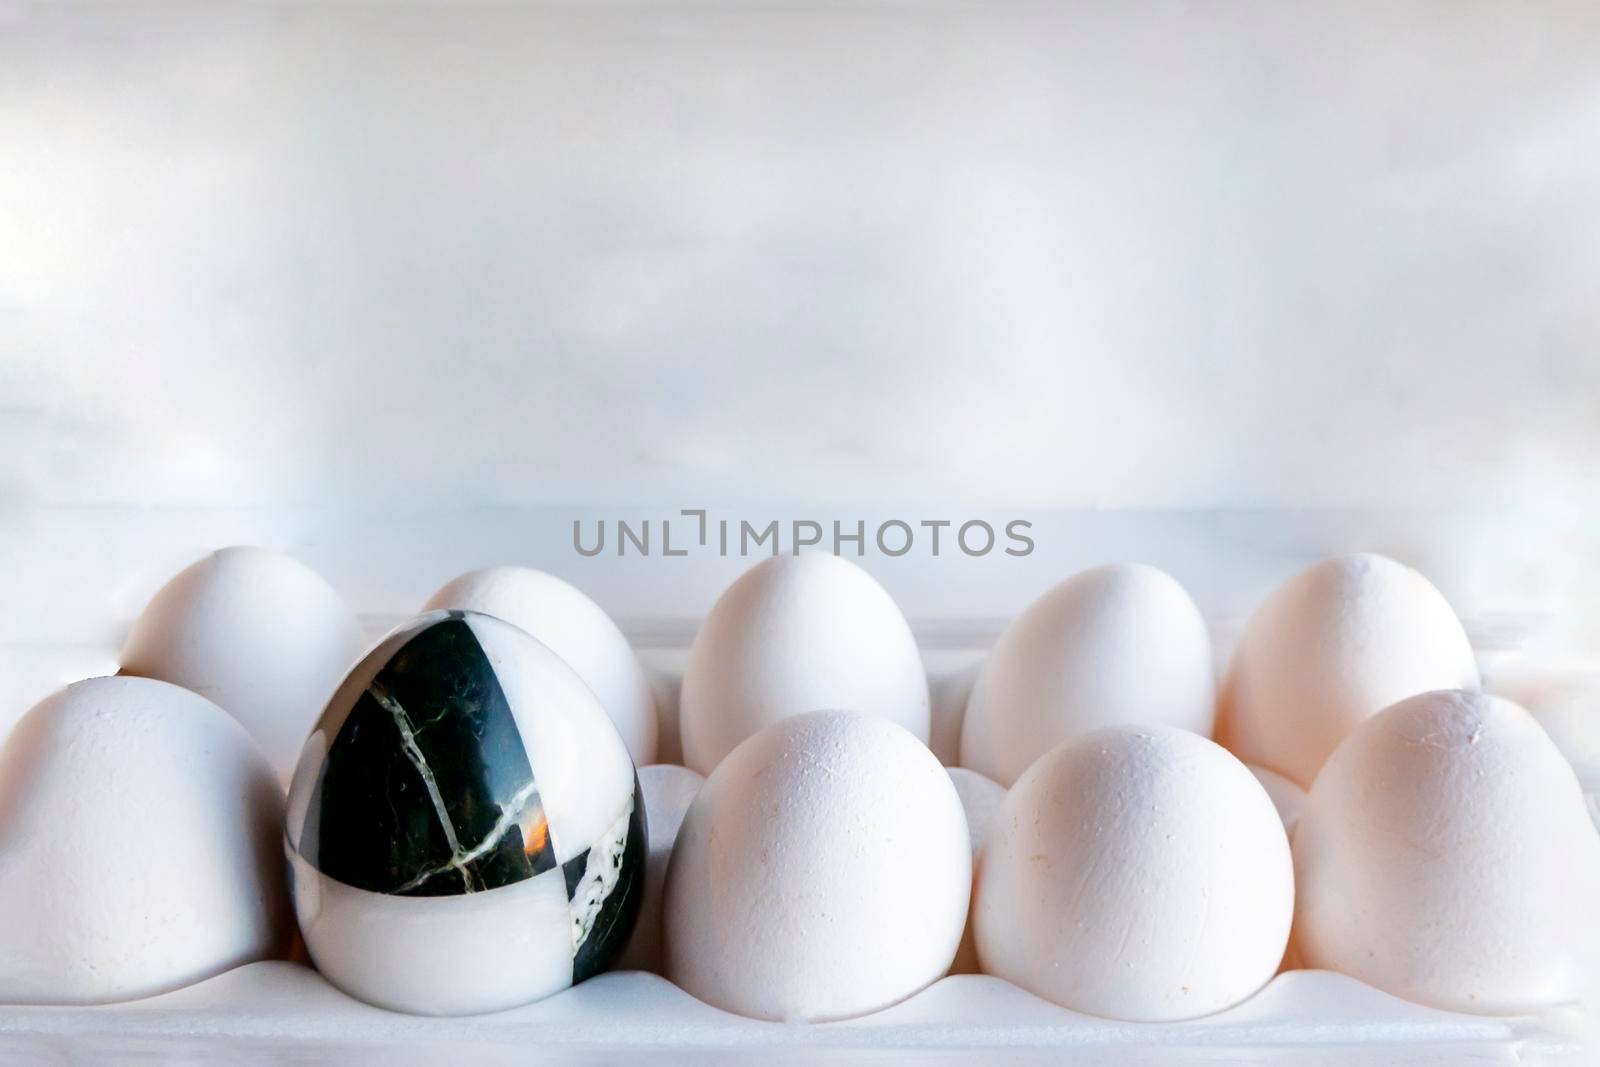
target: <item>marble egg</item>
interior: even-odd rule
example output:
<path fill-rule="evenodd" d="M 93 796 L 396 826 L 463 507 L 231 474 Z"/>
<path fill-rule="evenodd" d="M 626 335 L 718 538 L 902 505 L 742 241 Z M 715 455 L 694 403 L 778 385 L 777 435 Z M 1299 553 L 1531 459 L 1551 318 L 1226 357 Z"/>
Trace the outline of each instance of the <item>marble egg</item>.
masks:
<path fill-rule="evenodd" d="M 658 715 L 649 679 L 628 640 L 610 616 L 582 591 L 549 573 L 518 566 L 497 566 L 462 574 L 434 593 L 422 610 L 461 609 L 492 615 L 519 627 L 560 655 L 591 688 L 616 725 L 636 766 L 642 767 L 657 762 Z"/>
<path fill-rule="evenodd" d="M 295 909 L 308 950 L 322 974 L 347 993 L 382 1007 L 419 1014 L 450 1015 L 498 1010 L 540 999 L 610 967 L 629 939 L 644 892 L 647 849 L 645 815 L 637 775 L 621 737 L 592 692 L 557 654 L 509 623 L 471 611 L 424 613 L 389 635 L 359 663 L 339 687 L 304 746 L 288 797 L 285 840 L 291 867 Z"/>

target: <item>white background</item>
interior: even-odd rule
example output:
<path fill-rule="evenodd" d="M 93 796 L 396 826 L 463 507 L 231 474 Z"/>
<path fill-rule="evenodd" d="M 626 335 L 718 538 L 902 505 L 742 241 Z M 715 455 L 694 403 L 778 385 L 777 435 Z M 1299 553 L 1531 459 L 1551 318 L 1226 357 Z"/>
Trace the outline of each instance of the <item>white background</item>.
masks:
<path fill-rule="evenodd" d="M 572 517 L 665 515 L 697 505 L 756 518 L 1027 517 L 1037 524 L 1033 558 L 866 560 L 917 621 L 1004 617 L 1075 566 L 1138 557 L 1173 569 L 1215 618 L 1234 618 L 1287 570 L 1324 551 L 1381 548 L 1426 568 L 1479 629 L 1514 616 L 1569 650 L 1595 651 L 1600 584 L 1600 12 L 1580 3 L 1390 4 L 649 3 L 468 5 L 0 2 L 0 639 L 15 647 L 112 646 L 151 590 L 204 550 L 237 540 L 275 544 L 320 567 L 368 614 L 403 613 L 458 570 L 491 562 L 528 562 L 574 578 L 632 626 L 697 617 L 743 561 L 583 560 L 569 549 Z"/>

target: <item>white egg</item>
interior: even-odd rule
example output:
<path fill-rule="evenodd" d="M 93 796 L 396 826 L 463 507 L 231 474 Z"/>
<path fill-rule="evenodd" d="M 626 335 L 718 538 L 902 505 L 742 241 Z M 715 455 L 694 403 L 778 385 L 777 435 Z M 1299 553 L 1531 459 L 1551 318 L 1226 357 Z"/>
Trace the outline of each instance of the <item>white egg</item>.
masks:
<path fill-rule="evenodd" d="M 941 665 L 937 670 L 934 662 L 928 662 L 930 702 L 930 748 L 945 765 L 952 767 L 959 765 L 962 725 L 971 693 L 982 667 L 982 657 L 974 659 L 969 651 L 959 658 L 960 666 Z"/>
<path fill-rule="evenodd" d="M 1005 788 L 975 772 L 963 768 L 949 767 L 948 772 L 961 800 L 968 827 L 973 859 L 974 871 L 978 866 L 981 852 L 996 817 L 1003 805 L 1006 794 Z M 969 908 L 968 920 L 950 972 L 958 974 L 977 973 L 979 969 L 975 940 L 973 914 Z"/>
<path fill-rule="evenodd" d="M 244 726 L 282 780 L 290 775 L 304 738 L 332 692 L 366 645 L 357 620 L 339 594 L 318 574 L 287 555 L 262 548 L 241 546 L 221 549 L 180 572 L 157 592 L 135 623 L 120 656 L 123 674 L 159 679 L 190 689 L 220 706 Z"/>
<path fill-rule="evenodd" d="M 1318 776 L 1295 834 L 1294 853 L 1299 889 L 1294 940 L 1304 965 L 1343 972 L 1400 997 L 1439 1008 L 1500 1014 L 1532 1010 L 1582 996 L 1597 943 L 1596 901 L 1600 901 L 1600 847 L 1573 771 L 1530 714 L 1504 698 L 1445 690 L 1409 698 L 1365 721 L 1340 745 Z"/>
<path fill-rule="evenodd" d="M 515 625 L 546 645 L 568 664 L 593 691 L 619 731 L 636 767 L 655 762 L 658 757 L 658 719 L 650 682 L 634 650 L 614 621 L 592 599 L 570 584 L 550 574 L 524 567 L 500 566 L 470 572 L 451 581 L 432 595 L 422 610 L 459 609 L 489 614 Z"/>
<path fill-rule="evenodd" d="M 1268 795 L 1278 813 L 1287 833 L 1292 835 L 1306 804 L 1307 795 L 1304 789 L 1275 772 L 1258 767 L 1248 767 Z"/>
<path fill-rule="evenodd" d="M 282 789 L 242 726 L 215 705 L 186 689 L 144 678 L 98 678 L 73 684 L 42 701 L 19 721 L 0 755 L 0 961 L 0 1003 L 94 1003 L 138 998 L 190 984 L 250 961 L 286 952 L 293 929 L 281 845 Z"/>
<path fill-rule="evenodd" d="M 1202 615 L 1182 586 L 1164 572 L 1144 565 L 1124 564 L 1097 567 L 1066 579 L 1041 596 L 1005 629 L 984 665 L 968 704 L 962 732 L 960 764 L 1009 786 L 1040 756 L 1068 738 L 1107 725 L 1167 724 L 1210 736 L 1216 696 L 1210 639 Z"/>
<path fill-rule="evenodd" d="M 976 941 L 982 969 L 1055 1003 L 1083 1013 L 1133 1021 L 1163 1021 L 1199 1017 L 1241 1003 L 1272 978 L 1286 949 L 1295 891 L 1288 842 L 1272 802 L 1246 767 L 1217 745 L 1195 734 L 1168 727 L 1108 727 L 1065 743 L 1038 760 L 1011 789 L 984 852 L 976 887 Z"/>
<path fill-rule="evenodd" d="M 817 1021 L 863 1015 L 904 999 L 946 974 L 958 946 L 967 913 L 971 880 L 971 845 L 960 799 L 949 775 L 920 740 L 895 723 L 850 712 L 816 712 L 783 719 L 740 744 L 710 775 L 684 820 L 669 866 L 664 905 L 667 976 L 690 994 L 725 1010 L 762 1019 Z"/>
<path fill-rule="evenodd" d="M 824 708 L 848 710 L 893 721 L 925 743 L 929 736 L 929 692 L 921 658 L 909 626 L 889 594 L 859 566 L 828 554 L 772 557 L 748 570 L 720 596 L 695 637 L 683 678 L 678 723 L 685 765 L 706 775 L 739 743 L 763 728 L 792 715 Z"/>
<path fill-rule="evenodd" d="M 1271 593 L 1248 620 L 1232 658 L 1219 701 L 1218 740 L 1247 763 L 1273 770 L 1307 789 L 1331 752 L 1358 723 L 1395 701 L 1434 689 L 1478 689 L 1479 675 L 1468 638 L 1444 597 L 1419 573 L 1383 556 L 1360 554 L 1326 560 L 1290 578 Z"/>
<path fill-rule="evenodd" d="M 628 944 L 615 968 L 658 972 L 662 970 L 661 947 L 661 903 L 667 867 L 679 830 L 690 805 L 704 783 L 703 777 L 681 766 L 660 764 L 638 768 L 638 775 L 647 818 L 648 844 L 645 890 L 637 922 Z"/>

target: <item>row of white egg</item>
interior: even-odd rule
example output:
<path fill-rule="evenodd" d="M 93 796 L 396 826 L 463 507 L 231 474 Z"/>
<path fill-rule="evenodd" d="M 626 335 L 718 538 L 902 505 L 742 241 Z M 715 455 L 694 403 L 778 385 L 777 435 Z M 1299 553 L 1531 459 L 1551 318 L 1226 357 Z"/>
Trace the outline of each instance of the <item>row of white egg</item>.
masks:
<path fill-rule="evenodd" d="M 996 806 L 1000 788 L 965 775 L 966 816 L 953 783 L 930 754 L 927 684 L 910 630 L 886 592 L 851 563 L 822 556 L 775 560 L 749 571 L 716 604 L 695 642 L 684 677 L 679 724 L 686 764 L 709 773 L 666 870 L 672 805 L 654 817 L 652 889 L 630 963 L 647 963 L 659 920 L 664 973 L 706 1001 L 761 1018 L 831 1018 L 868 1012 L 908 995 L 946 971 L 966 928 L 984 968 L 1069 1007 L 1127 1019 L 1181 1018 L 1219 1009 L 1250 995 L 1278 969 L 1297 899 L 1287 840 L 1263 789 L 1230 754 L 1208 741 L 1213 707 L 1209 640 L 1197 609 L 1174 580 L 1147 567 L 1101 568 L 1062 582 L 1017 618 L 997 643 L 973 692 L 961 738 L 962 760 L 1010 784 L 992 840 L 975 863 L 974 797 Z M 1221 738 L 1239 754 L 1313 787 L 1294 849 L 1299 882 L 1296 948 L 1304 964 L 1336 967 L 1415 1000 L 1465 1009 L 1502 1010 L 1575 996 L 1592 925 L 1582 915 L 1600 869 L 1572 774 L 1527 714 L 1502 701 L 1468 695 L 1422 697 L 1362 727 L 1325 774 L 1315 772 L 1353 728 L 1392 700 L 1433 689 L 1476 690 L 1471 651 L 1445 601 L 1417 574 L 1378 557 L 1351 557 L 1315 567 L 1275 592 L 1247 626 L 1223 689 Z M 284 769 L 360 642 L 347 609 L 318 577 L 273 553 L 229 549 L 184 572 L 152 602 L 127 644 L 124 671 L 177 681 L 229 708 Z M 185 842 L 170 840 L 172 879 L 143 887 L 146 913 L 196 867 L 211 869 L 211 940 L 171 929 L 95 930 L 92 895 L 55 901 L 31 948 L 0 965 L 0 999 L 96 1001 L 146 993 L 281 948 L 281 909 L 268 889 L 272 860 L 234 845 L 183 856 Z M 136 759 L 130 724 L 74 734 L 68 712 L 103 721 L 86 694 L 68 692 L 20 726 L 0 767 L 0 817 L 40 812 L 8 870 L 71 870 L 84 830 L 58 813 L 88 809 L 167 811 L 150 772 L 194 766 L 193 741 L 160 740 Z M 454 581 L 429 602 L 511 619 L 576 667 L 618 726 L 636 763 L 651 761 L 658 727 L 647 680 L 616 626 L 580 592 L 538 572 L 502 567 Z M 191 770 L 206 818 L 260 823 L 265 789 L 236 740 L 208 739 L 210 768 Z M 228 780 L 253 784 L 221 806 L 205 798 Z M 21 901 L 29 886 L 0 879 L 0 901 Z M 78 751 L 52 760 L 52 735 Z M 70 784 L 88 777 L 103 783 L 86 796 Z M 162 845 L 135 837 L 128 858 Z"/>

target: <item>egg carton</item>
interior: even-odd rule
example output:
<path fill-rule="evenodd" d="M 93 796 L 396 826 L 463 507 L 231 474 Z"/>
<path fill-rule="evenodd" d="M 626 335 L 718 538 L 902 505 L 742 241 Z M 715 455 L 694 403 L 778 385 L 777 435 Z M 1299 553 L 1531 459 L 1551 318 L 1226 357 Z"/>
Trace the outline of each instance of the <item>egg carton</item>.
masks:
<path fill-rule="evenodd" d="M 977 974 L 950 975 L 897 1005 L 861 1018 L 818 1024 L 765 1022 L 734 1015 L 700 1001 L 658 975 L 640 970 L 606 973 L 538 1003 L 487 1015 L 447 1018 L 404 1015 L 373 1007 L 342 993 L 302 962 L 280 960 L 246 964 L 188 987 L 138 1001 L 98 1006 L 0 1005 L 0 1062 L 32 1063 L 44 1060 L 289 1063 L 346 1057 L 395 1063 L 434 1062 L 443 1054 L 488 1062 L 603 1063 L 637 1060 L 664 1065 L 748 1060 L 757 1056 L 772 1062 L 906 1058 L 967 1062 L 1391 1064 L 1529 1063 L 1582 1064 L 1600 1060 L 1593 1016 L 1574 1004 L 1532 1014 L 1500 1017 L 1448 1012 L 1403 1001 L 1344 975 L 1316 970 L 1285 970 L 1249 1000 L 1221 1013 L 1176 1023 L 1128 1023 L 1091 1017 L 1049 1003 L 1000 978 Z M 937 641 L 947 647 L 926 648 L 935 735 L 956 726 L 984 647 Z M 681 626 L 666 635 L 630 633 L 645 659 L 663 716 L 663 749 L 675 752 L 678 683 L 687 654 Z M 398 619 L 368 618 L 368 629 L 381 633 Z"/>

